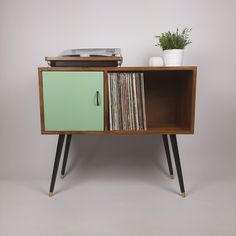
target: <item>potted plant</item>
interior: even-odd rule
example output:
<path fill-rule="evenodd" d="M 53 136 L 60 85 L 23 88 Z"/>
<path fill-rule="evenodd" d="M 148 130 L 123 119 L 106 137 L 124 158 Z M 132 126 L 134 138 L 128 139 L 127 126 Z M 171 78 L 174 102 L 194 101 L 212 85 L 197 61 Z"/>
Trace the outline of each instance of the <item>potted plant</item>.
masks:
<path fill-rule="evenodd" d="M 181 32 L 179 32 L 178 27 L 175 33 L 170 31 L 163 33 L 162 32 L 160 36 L 155 36 L 157 37 L 159 42 L 155 45 L 161 47 L 163 51 L 164 62 L 166 66 L 181 66 L 183 61 L 183 56 L 184 48 L 189 44 L 191 44 L 191 41 L 189 39 L 189 33 L 190 33 L 192 29 L 186 28 Z"/>

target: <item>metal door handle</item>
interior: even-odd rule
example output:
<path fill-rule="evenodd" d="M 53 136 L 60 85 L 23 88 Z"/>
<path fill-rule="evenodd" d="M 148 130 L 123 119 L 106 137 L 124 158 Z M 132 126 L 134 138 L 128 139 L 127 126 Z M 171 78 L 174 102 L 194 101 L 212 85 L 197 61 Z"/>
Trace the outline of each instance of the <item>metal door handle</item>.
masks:
<path fill-rule="evenodd" d="M 96 105 L 99 106 L 100 104 L 100 95 L 99 91 L 96 91 Z"/>

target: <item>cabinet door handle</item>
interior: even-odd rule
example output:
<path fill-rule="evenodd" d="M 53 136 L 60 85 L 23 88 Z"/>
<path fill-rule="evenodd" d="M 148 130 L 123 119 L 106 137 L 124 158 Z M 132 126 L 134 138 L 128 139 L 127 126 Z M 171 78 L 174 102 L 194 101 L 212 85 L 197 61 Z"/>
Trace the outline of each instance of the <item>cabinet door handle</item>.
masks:
<path fill-rule="evenodd" d="M 100 95 L 99 91 L 96 91 L 96 105 L 99 106 L 100 104 Z"/>

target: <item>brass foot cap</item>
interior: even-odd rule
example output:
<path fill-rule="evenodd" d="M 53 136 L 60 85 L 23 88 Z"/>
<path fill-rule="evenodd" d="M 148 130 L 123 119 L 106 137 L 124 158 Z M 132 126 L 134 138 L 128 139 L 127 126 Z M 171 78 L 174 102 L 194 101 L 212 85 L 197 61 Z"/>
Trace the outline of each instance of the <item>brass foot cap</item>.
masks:
<path fill-rule="evenodd" d="M 61 175 L 61 177 L 59 178 L 64 179 L 65 175 Z"/>
<path fill-rule="evenodd" d="M 184 192 L 182 192 L 181 195 L 184 199 L 186 197 L 186 193 Z"/>
<path fill-rule="evenodd" d="M 54 196 L 53 195 L 53 192 L 49 192 L 48 195 L 50 197 Z"/>
<path fill-rule="evenodd" d="M 174 179 L 174 175 L 170 175 L 170 179 Z"/>

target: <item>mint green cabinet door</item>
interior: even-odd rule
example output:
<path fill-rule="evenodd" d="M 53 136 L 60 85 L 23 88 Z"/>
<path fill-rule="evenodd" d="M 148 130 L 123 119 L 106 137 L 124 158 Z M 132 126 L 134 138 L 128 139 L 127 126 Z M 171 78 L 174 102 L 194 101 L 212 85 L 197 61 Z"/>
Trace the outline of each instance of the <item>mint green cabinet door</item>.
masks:
<path fill-rule="evenodd" d="M 50 71 L 42 71 L 44 113 L 44 125 L 45 131 L 99 131 L 104 130 L 104 112 L 103 89 L 103 72 L 82 72 Z"/>

